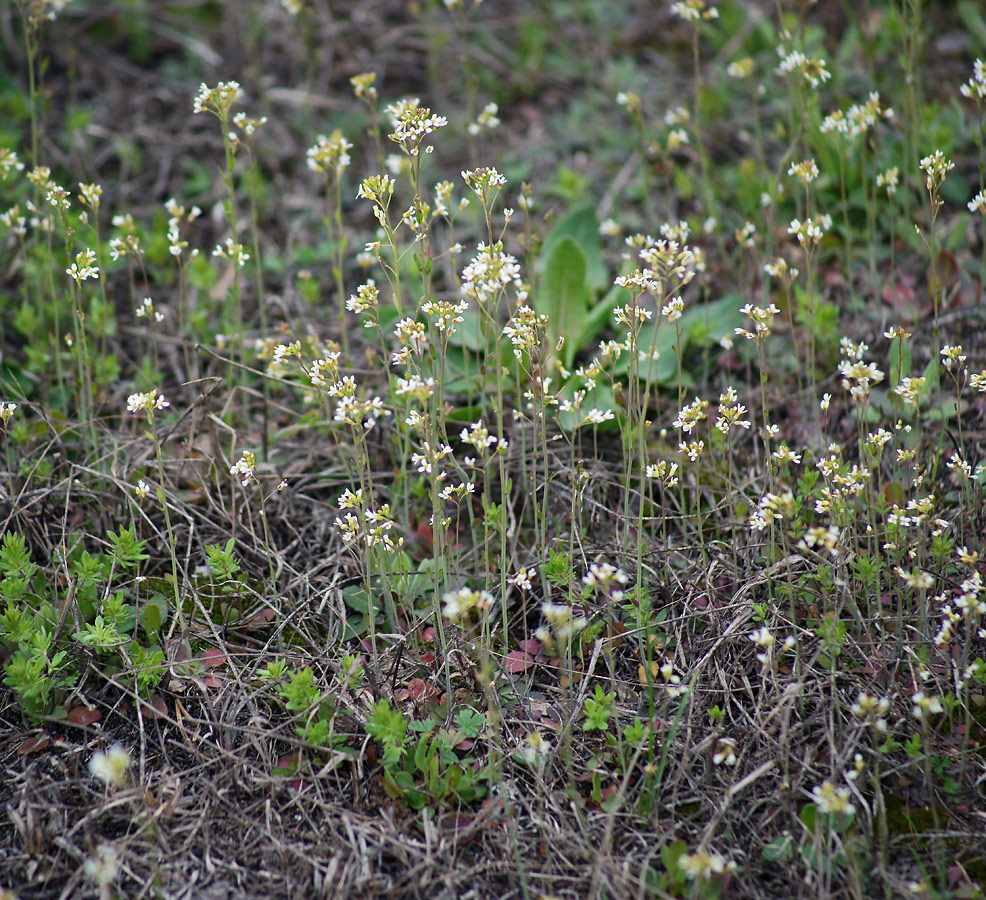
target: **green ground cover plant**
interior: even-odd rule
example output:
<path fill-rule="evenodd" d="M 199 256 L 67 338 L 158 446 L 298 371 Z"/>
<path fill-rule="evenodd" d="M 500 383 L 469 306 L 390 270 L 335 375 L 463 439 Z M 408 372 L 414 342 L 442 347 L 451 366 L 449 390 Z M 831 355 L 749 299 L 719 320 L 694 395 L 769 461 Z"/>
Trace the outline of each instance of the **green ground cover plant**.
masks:
<path fill-rule="evenodd" d="M 986 430 L 986 21 L 976 4 L 785 2 L 362 2 L 246 0 L 237 4 L 15 0 L 0 11 L 0 691 L 0 897 L 852 897 L 982 897 L 986 838 Z"/>

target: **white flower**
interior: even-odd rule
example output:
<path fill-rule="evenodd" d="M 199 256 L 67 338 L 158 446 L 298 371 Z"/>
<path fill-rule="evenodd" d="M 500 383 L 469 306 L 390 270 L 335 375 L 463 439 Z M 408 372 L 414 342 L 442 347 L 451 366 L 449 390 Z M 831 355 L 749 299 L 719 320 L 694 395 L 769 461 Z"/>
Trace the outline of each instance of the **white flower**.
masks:
<path fill-rule="evenodd" d="M 119 743 L 115 743 L 106 752 L 98 751 L 91 758 L 88 765 L 89 770 L 92 775 L 109 785 L 120 786 L 126 783 L 129 774 L 130 756 L 127 750 Z"/>

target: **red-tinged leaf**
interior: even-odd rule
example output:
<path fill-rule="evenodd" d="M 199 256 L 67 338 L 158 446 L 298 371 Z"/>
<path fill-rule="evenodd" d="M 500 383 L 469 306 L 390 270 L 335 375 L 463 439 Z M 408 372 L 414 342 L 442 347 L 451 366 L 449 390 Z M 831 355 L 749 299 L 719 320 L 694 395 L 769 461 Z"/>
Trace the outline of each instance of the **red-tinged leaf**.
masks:
<path fill-rule="evenodd" d="M 532 657 L 536 657 L 540 652 L 542 644 L 537 640 L 532 638 L 520 642 L 519 649 Z"/>
<path fill-rule="evenodd" d="M 437 693 L 436 689 L 421 678 L 414 678 L 409 681 L 407 688 L 407 696 L 414 701 L 418 702 L 424 699 L 432 699 Z"/>
<path fill-rule="evenodd" d="M 168 716 L 168 710 L 166 702 L 159 694 L 155 694 L 150 699 L 149 704 L 141 704 L 141 714 L 144 719 L 154 719 Z"/>
<path fill-rule="evenodd" d="M 435 663 L 436 659 L 436 654 L 432 652 L 427 652 L 420 655 L 419 658 L 420 663 L 424 665 L 431 665 Z"/>
<path fill-rule="evenodd" d="M 260 627 L 271 623 L 276 618 L 277 612 L 273 608 L 265 607 L 252 615 L 248 620 L 246 624 L 247 627 Z"/>
<path fill-rule="evenodd" d="M 423 629 L 421 634 L 422 640 L 428 643 L 435 643 L 435 630 L 434 626 L 428 626 Z"/>
<path fill-rule="evenodd" d="M 24 740 L 18 748 L 17 753 L 20 755 L 27 755 L 42 751 L 48 747 L 50 740 L 48 735 L 42 735 Z"/>
<path fill-rule="evenodd" d="M 918 296 L 912 285 L 906 281 L 885 282 L 881 294 L 883 302 L 892 309 L 897 319 L 902 322 L 912 322 L 917 321 L 927 313 L 928 307 Z"/>
<path fill-rule="evenodd" d="M 295 752 L 284 754 L 279 757 L 276 766 L 279 768 L 294 772 L 299 760 L 299 754 Z"/>
<path fill-rule="evenodd" d="M 938 254 L 937 271 L 937 276 L 940 283 L 946 288 L 953 286 L 958 280 L 960 273 L 960 268 L 954 255 L 946 250 L 942 249 Z"/>
<path fill-rule="evenodd" d="M 415 530 L 414 537 L 417 541 L 426 546 L 431 547 L 433 543 L 433 530 L 429 524 L 422 522 L 417 527 Z"/>
<path fill-rule="evenodd" d="M 207 689 L 215 689 L 220 687 L 223 682 L 223 673 L 211 673 L 199 679 L 202 685 Z"/>
<path fill-rule="evenodd" d="M 296 779 L 291 781 L 291 788 L 295 791 L 299 793 L 303 792 L 306 787 L 306 783 L 301 779 Z"/>
<path fill-rule="evenodd" d="M 197 657 L 206 668 L 217 668 L 226 664 L 227 660 L 226 656 L 217 648 L 208 648 Z"/>
<path fill-rule="evenodd" d="M 64 721 L 69 724 L 81 727 L 85 727 L 100 721 L 103 715 L 99 710 L 80 705 L 72 708 L 67 714 Z"/>
<path fill-rule="evenodd" d="M 508 652 L 505 662 L 506 671 L 510 674 L 519 674 L 524 672 L 532 666 L 535 662 L 534 658 L 521 650 L 516 650 Z"/>
<path fill-rule="evenodd" d="M 543 717 L 540 721 L 542 726 L 543 726 L 547 729 L 554 731 L 560 731 L 562 727 L 561 722 L 547 717 Z"/>
<path fill-rule="evenodd" d="M 410 698 L 409 688 L 400 688 L 394 692 L 394 697 L 395 701 L 400 702 L 404 702 Z"/>
<path fill-rule="evenodd" d="M 455 745 L 454 749 L 462 751 L 467 751 L 472 749 L 475 745 L 475 740 L 467 738 Z"/>

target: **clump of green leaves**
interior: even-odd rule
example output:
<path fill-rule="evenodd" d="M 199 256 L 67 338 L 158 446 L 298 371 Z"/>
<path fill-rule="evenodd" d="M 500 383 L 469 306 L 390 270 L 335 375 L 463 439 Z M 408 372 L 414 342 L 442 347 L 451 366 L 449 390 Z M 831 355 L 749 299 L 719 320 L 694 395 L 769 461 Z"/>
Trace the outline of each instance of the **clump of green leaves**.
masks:
<path fill-rule="evenodd" d="M 68 568 L 73 577 L 72 590 L 65 598 L 58 595 L 50 581 L 40 574 L 21 535 L 8 531 L 0 546 L 0 595 L 6 607 L 0 617 L 0 640 L 13 650 L 4 668 L 4 683 L 14 691 L 23 710 L 33 719 L 65 714 L 61 704 L 80 676 L 87 652 L 100 658 L 98 670 L 129 682 L 144 696 L 157 685 L 164 674 L 164 654 L 159 645 L 161 631 L 169 612 L 162 594 L 140 597 L 137 582 L 131 580 L 113 585 L 116 577 L 146 560 L 145 544 L 130 529 L 107 533 L 109 552 L 92 554 L 84 550 L 69 555 Z M 70 633 L 64 626 L 66 621 L 78 621 L 78 627 Z M 75 604 L 75 616 L 64 604 Z"/>
<path fill-rule="evenodd" d="M 480 766 L 474 758 L 460 754 L 455 748 L 478 737 L 486 723 L 485 715 L 474 710 L 464 708 L 458 712 L 451 728 L 439 728 L 432 717 L 409 723 L 399 709 L 392 709 L 386 700 L 381 700 L 375 706 L 366 726 L 367 733 L 382 745 L 385 786 L 388 792 L 414 809 L 430 806 L 453 807 L 480 799 L 486 794 L 485 782 L 493 775 L 489 765 Z"/>

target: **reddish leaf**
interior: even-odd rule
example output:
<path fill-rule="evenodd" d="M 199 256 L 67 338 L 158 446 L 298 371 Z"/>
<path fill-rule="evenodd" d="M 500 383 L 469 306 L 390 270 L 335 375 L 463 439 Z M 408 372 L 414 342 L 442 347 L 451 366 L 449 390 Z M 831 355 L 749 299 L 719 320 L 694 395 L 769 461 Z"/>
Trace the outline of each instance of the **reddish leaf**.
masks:
<path fill-rule="evenodd" d="M 216 668 L 225 665 L 227 660 L 225 655 L 217 648 L 208 648 L 197 657 L 206 668 Z"/>
<path fill-rule="evenodd" d="M 19 747 L 17 751 L 19 755 L 26 755 L 42 751 L 48 747 L 50 741 L 48 735 L 40 735 L 40 736 L 24 740 Z"/>
<path fill-rule="evenodd" d="M 467 751 L 471 749 L 475 746 L 475 740 L 467 738 L 455 745 L 454 749 L 462 751 Z"/>
<path fill-rule="evenodd" d="M 247 627 L 259 627 L 268 624 L 274 620 L 277 614 L 275 610 L 269 607 L 265 607 L 252 615 L 246 623 Z"/>
<path fill-rule="evenodd" d="M 296 752 L 281 755 L 276 764 L 277 767 L 283 769 L 293 772 L 298 764 L 299 758 L 299 754 Z"/>
<path fill-rule="evenodd" d="M 66 715 L 65 722 L 72 725 L 83 727 L 99 722 L 102 718 L 102 714 L 99 710 L 80 705 L 72 708 Z"/>
<path fill-rule="evenodd" d="M 150 699 L 149 704 L 141 704 L 141 714 L 144 719 L 152 719 L 166 717 L 168 714 L 167 704 L 159 694 L 155 694 Z"/>
<path fill-rule="evenodd" d="M 407 696 L 411 699 L 417 702 L 424 700 L 433 700 L 438 696 L 438 692 L 436 688 L 421 678 L 414 678 L 409 681 L 407 688 Z"/>
<path fill-rule="evenodd" d="M 532 657 L 536 657 L 540 653 L 541 647 L 541 643 L 537 640 L 532 638 L 520 642 L 519 647 L 522 651 Z"/>
<path fill-rule="evenodd" d="M 515 650 L 508 653 L 505 664 L 506 671 L 510 674 L 519 674 L 524 672 L 534 664 L 534 659 L 522 650 Z"/>

